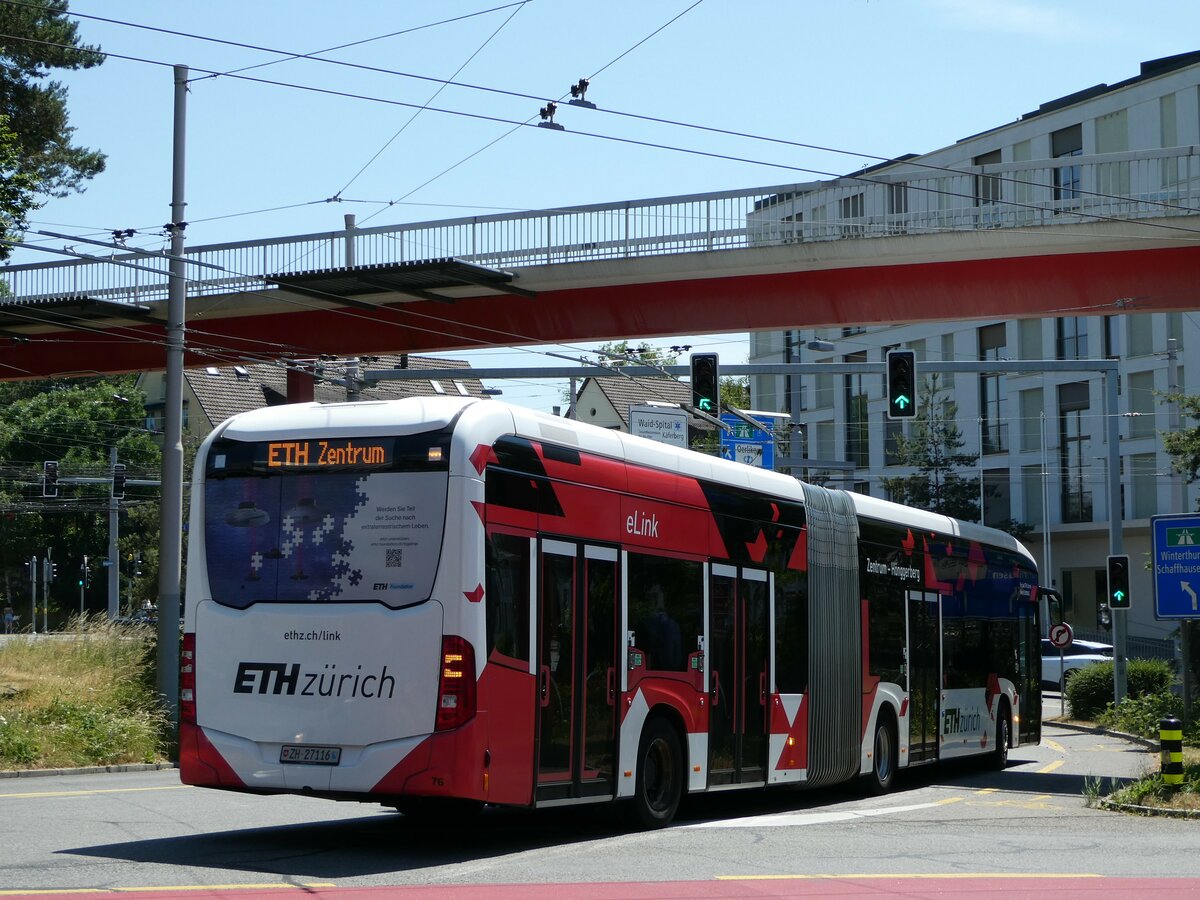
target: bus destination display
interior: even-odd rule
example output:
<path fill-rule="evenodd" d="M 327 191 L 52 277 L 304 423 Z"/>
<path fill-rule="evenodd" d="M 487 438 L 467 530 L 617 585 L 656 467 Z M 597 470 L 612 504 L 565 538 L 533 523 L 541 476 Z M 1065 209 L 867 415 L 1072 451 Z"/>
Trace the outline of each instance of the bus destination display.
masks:
<path fill-rule="evenodd" d="M 329 469 L 370 466 L 386 466 L 391 464 L 391 446 L 382 442 L 373 442 L 351 439 L 315 439 L 307 440 L 268 442 L 265 446 L 267 468 L 310 469 Z"/>

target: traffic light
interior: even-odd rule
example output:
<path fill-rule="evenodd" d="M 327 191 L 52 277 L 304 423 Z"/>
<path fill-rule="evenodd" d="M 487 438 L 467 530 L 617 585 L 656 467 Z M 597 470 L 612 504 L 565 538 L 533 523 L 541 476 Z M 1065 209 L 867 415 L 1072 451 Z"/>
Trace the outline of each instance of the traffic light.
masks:
<path fill-rule="evenodd" d="M 915 351 L 895 349 L 887 353 L 887 377 L 888 419 L 914 418 L 916 414 L 916 402 Z"/>
<path fill-rule="evenodd" d="M 1111 609 L 1129 609 L 1131 604 L 1130 592 L 1129 559 L 1128 555 L 1109 555 L 1107 559 L 1108 589 L 1108 604 Z"/>
<path fill-rule="evenodd" d="M 44 461 L 42 492 L 42 497 L 58 497 L 58 492 L 57 480 L 58 474 L 58 461 Z"/>
<path fill-rule="evenodd" d="M 134 563 L 134 575 L 139 577 L 143 575 L 142 565 L 143 567 L 143 558 L 139 552 Z"/>
<path fill-rule="evenodd" d="M 80 566 L 80 573 L 78 582 L 78 586 L 84 588 L 90 587 L 91 579 L 88 556 L 85 555 Z"/>
<path fill-rule="evenodd" d="M 719 385 L 719 359 L 717 353 L 698 353 L 690 355 L 690 368 L 693 406 L 701 411 L 715 416 L 720 410 Z"/>
<path fill-rule="evenodd" d="M 126 478 L 126 467 L 124 464 L 114 463 L 112 469 L 112 498 L 122 498 L 125 492 Z"/>
<path fill-rule="evenodd" d="M 49 561 L 47 569 L 47 583 L 52 583 L 57 577 L 57 563 Z"/>

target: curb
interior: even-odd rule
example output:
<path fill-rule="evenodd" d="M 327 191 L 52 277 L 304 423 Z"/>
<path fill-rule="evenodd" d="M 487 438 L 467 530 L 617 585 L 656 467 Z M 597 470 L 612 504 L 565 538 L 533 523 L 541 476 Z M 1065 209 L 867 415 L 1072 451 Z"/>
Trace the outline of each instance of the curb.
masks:
<path fill-rule="evenodd" d="M 82 775 L 127 772 L 139 772 L 178 768 L 177 763 L 152 763 L 150 764 L 122 764 L 105 766 L 27 770 L 6 770 L 0 771 L 0 779 L 71 775 Z"/>
<path fill-rule="evenodd" d="M 1152 816 L 1187 819 L 1200 819 L 1200 810 L 1188 810 L 1152 807 L 1114 802 L 1106 798 L 1102 798 L 1096 803 L 1099 808 L 1107 810 L 1146 816 Z"/>
<path fill-rule="evenodd" d="M 1055 720 L 1043 720 L 1043 724 L 1078 732 L 1096 734 L 1109 736 L 1137 744 L 1155 752 L 1161 752 L 1160 743 L 1155 740 L 1108 729 L 1102 726 L 1092 726 Z"/>

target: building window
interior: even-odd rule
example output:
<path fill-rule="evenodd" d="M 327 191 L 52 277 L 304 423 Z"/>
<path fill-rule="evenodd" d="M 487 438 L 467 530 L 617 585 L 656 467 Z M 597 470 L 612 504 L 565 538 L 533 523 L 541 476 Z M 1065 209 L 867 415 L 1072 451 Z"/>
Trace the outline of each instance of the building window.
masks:
<path fill-rule="evenodd" d="M 907 229 L 907 219 L 909 211 L 909 188 L 907 183 L 896 183 L 887 185 L 887 210 L 889 218 L 889 229 L 891 233 L 905 233 Z"/>
<path fill-rule="evenodd" d="M 956 358 L 954 347 L 955 337 L 954 333 L 949 333 L 941 335 L 941 350 L 943 362 L 954 362 Z M 949 372 L 944 374 L 941 380 L 942 385 L 947 389 L 953 389 L 955 385 L 955 377 L 953 372 Z"/>
<path fill-rule="evenodd" d="M 1005 453 L 1007 442 L 1007 423 L 1003 422 L 1000 407 L 1003 390 L 1000 374 L 981 374 L 979 381 L 980 393 L 981 449 L 984 454 Z M 978 328 L 978 352 L 980 361 L 997 361 L 1001 359 L 1006 345 L 1006 328 L 1004 322 Z"/>
<path fill-rule="evenodd" d="M 899 438 L 904 435 L 903 421 L 887 418 L 885 414 L 884 466 L 892 466 L 900 464 L 899 453 Z"/>
<path fill-rule="evenodd" d="M 1064 317 L 1056 320 L 1056 358 L 1060 360 L 1079 359 L 1086 359 L 1088 355 L 1086 320 L 1081 317 Z"/>
<path fill-rule="evenodd" d="M 1154 372 L 1139 372 L 1128 375 L 1128 405 L 1131 416 L 1129 437 L 1132 439 L 1154 437 L 1156 432 L 1155 419 Z"/>
<path fill-rule="evenodd" d="M 1019 323 L 1019 349 L 1020 359 L 1025 360 L 1044 359 L 1044 354 L 1042 336 L 1042 319 L 1022 319 Z"/>
<path fill-rule="evenodd" d="M 870 468 L 868 406 L 868 398 L 863 376 L 860 374 L 844 375 L 845 434 L 846 459 L 858 468 Z M 867 363 L 866 350 L 844 356 L 844 361 L 848 363 Z"/>
<path fill-rule="evenodd" d="M 1001 199 L 1001 177 L 993 175 L 980 174 L 975 176 L 975 201 L 977 206 L 993 205 L 998 203 Z M 1001 151 L 998 149 L 991 152 L 973 157 L 973 164 L 979 167 L 1001 163 Z"/>
<path fill-rule="evenodd" d="M 1133 518 L 1147 518 L 1157 514 L 1157 476 L 1156 455 L 1152 453 L 1134 455 L 1129 458 L 1132 479 L 1133 501 Z"/>
<path fill-rule="evenodd" d="M 1117 316 L 1109 315 L 1102 318 L 1103 326 L 1103 341 L 1104 345 L 1103 354 L 1105 359 L 1115 359 L 1119 358 L 1117 331 L 1117 324 L 1119 320 Z"/>
<path fill-rule="evenodd" d="M 1023 509 L 1023 520 L 1036 528 L 1042 528 L 1044 523 L 1043 508 L 1044 472 L 1040 464 L 1022 466 L 1021 472 Z"/>
<path fill-rule="evenodd" d="M 1021 451 L 1036 451 L 1041 449 L 1043 424 L 1042 415 L 1044 408 L 1044 395 L 1042 388 L 1037 388 L 1020 392 L 1020 415 Z"/>
<path fill-rule="evenodd" d="M 1061 478 L 1061 518 L 1064 523 L 1092 522 L 1092 492 L 1089 487 L 1087 478 L 1090 461 L 1090 437 L 1085 419 L 1089 407 L 1088 386 L 1085 381 L 1060 385 L 1058 389 L 1059 407 L 1059 447 Z"/>
<path fill-rule="evenodd" d="M 1051 143 L 1052 157 L 1056 159 L 1064 159 L 1081 156 L 1083 152 L 1081 124 L 1076 125 L 1051 133 Z M 1054 200 L 1059 201 L 1078 200 L 1081 180 L 1081 166 L 1074 164 L 1054 168 Z"/>
<path fill-rule="evenodd" d="M 1010 474 L 1007 468 L 985 470 L 983 477 L 983 491 L 984 499 L 983 520 L 985 525 L 997 527 L 1007 523 L 1011 518 Z"/>
<path fill-rule="evenodd" d="M 832 407 L 834 402 L 834 376 L 830 374 L 819 374 L 814 377 L 813 403 L 814 409 L 820 409 Z"/>
<path fill-rule="evenodd" d="M 1128 324 L 1128 355 L 1134 357 L 1150 355 L 1153 351 L 1153 317 L 1148 314 L 1136 314 L 1125 317 Z"/>

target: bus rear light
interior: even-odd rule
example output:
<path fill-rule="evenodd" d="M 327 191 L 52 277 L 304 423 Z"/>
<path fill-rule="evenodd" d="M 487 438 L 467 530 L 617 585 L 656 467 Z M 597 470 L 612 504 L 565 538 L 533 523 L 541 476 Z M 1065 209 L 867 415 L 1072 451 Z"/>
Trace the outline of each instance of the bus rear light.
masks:
<path fill-rule="evenodd" d="M 195 661 L 195 633 L 185 633 L 183 637 L 180 655 L 180 692 L 179 701 L 181 722 L 189 724 L 196 724 L 196 701 L 195 692 L 196 684 Z"/>
<path fill-rule="evenodd" d="M 443 731 L 459 727 L 474 716 L 476 708 L 476 680 L 473 648 L 463 637 L 448 634 L 443 639 L 439 686 L 439 698 L 434 731 Z"/>

